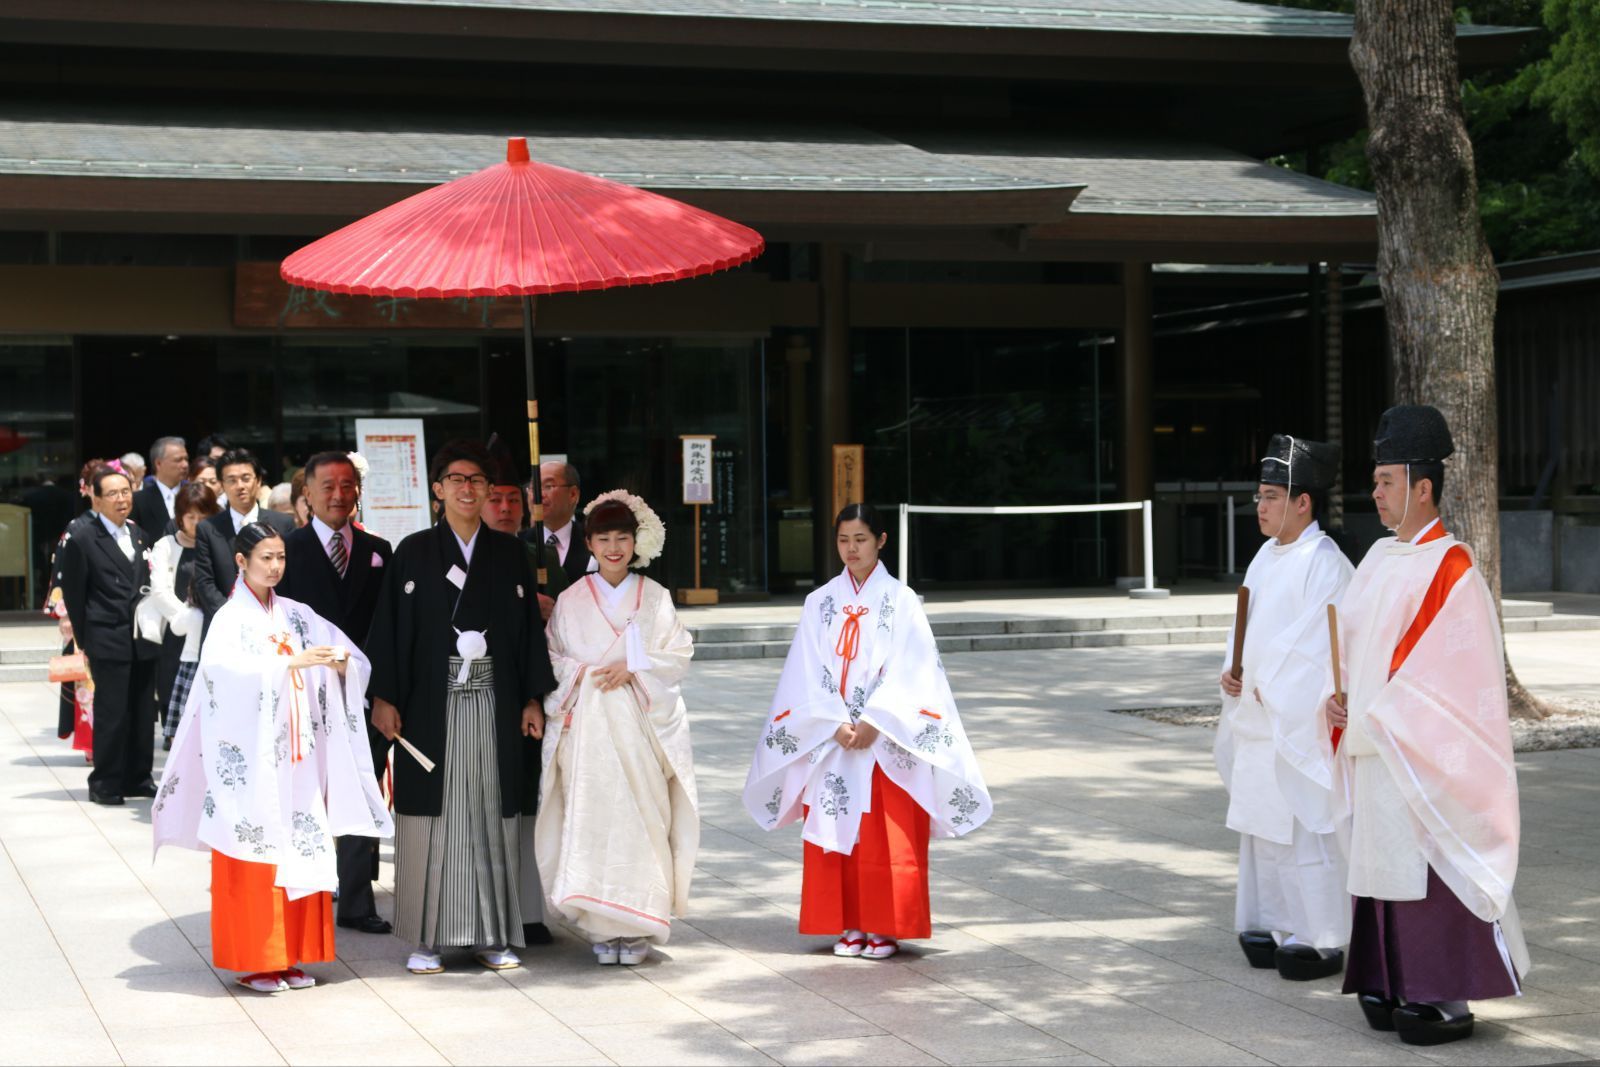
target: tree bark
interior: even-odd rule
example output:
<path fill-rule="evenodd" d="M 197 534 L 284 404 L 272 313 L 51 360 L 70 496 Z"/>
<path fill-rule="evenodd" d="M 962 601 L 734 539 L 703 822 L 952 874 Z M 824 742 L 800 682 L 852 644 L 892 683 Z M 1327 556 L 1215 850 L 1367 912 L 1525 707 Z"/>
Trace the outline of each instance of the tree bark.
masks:
<path fill-rule="evenodd" d="M 1473 149 L 1465 128 L 1455 38 L 1454 4 L 1449 0 L 1358 0 L 1350 55 L 1365 95 L 1370 133 L 1367 152 L 1376 190 L 1379 244 L 1378 273 L 1385 305 L 1396 402 L 1432 404 L 1445 413 L 1457 449 L 1448 469 L 1442 507 L 1446 527 L 1471 546 L 1498 608 L 1502 588 L 1498 503 L 1498 452 L 1493 330 L 1498 290 L 1498 274 L 1479 219 Z M 1507 680 L 1513 716 L 1543 718 L 1549 711 L 1523 688 L 1507 660 Z"/>

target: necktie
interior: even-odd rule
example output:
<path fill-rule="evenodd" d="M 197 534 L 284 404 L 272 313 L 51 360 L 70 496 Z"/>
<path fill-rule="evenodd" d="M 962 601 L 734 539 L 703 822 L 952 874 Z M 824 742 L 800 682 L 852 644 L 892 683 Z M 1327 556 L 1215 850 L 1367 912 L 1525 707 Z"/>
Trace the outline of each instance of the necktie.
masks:
<path fill-rule="evenodd" d="M 341 577 L 345 576 L 348 565 L 348 556 L 344 538 L 342 532 L 336 532 L 329 542 L 328 551 L 330 560 Z"/>
<path fill-rule="evenodd" d="M 558 561 L 565 562 L 561 560 L 560 542 L 558 537 L 553 533 L 547 534 L 546 545 L 555 551 Z"/>

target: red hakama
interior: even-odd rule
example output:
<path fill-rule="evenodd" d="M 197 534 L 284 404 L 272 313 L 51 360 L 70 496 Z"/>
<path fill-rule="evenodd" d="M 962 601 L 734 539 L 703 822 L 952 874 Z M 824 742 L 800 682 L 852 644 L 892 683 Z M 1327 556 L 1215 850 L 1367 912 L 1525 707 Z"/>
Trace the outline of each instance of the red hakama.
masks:
<path fill-rule="evenodd" d="M 250 973 L 279 972 L 302 963 L 327 962 L 335 958 L 334 914 L 330 892 L 319 892 L 291 901 L 282 887 L 275 885 L 276 865 L 237 860 L 212 850 L 212 914 L 211 923 L 213 963 L 221 969 Z"/>
<path fill-rule="evenodd" d="M 850 928 L 897 940 L 932 937 L 928 881 L 929 815 L 904 791 L 874 766 L 870 811 L 862 813 L 858 841 L 850 854 L 827 851 L 806 841 L 799 933 L 835 936 Z"/>

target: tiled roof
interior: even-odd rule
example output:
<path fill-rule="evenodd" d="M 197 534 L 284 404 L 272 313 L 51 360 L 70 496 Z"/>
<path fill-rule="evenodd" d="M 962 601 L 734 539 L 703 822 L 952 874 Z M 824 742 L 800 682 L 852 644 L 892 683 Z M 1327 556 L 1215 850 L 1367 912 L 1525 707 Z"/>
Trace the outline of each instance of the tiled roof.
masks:
<path fill-rule="evenodd" d="M 503 159 L 506 134 L 527 134 L 535 159 L 654 189 L 810 192 L 1023 192 L 1088 186 L 1074 202 L 1072 214 L 1296 216 L 1366 216 L 1375 211 L 1370 196 L 1220 149 L 1168 141 L 1079 138 L 1018 139 L 984 133 L 898 139 L 862 129 L 836 126 L 795 127 L 671 126 L 652 123 L 593 122 L 502 127 L 496 132 L 416 129 L 382 130 L 351 121 L 314 129 L 295 119 L 234 115 L 234 123 L 172 115 L 25 113 L 0 111 L 0 175 L 434 184 L 464 175 Z"/>
<path fill-rule="evenodd" d="M 323 3 L 402 3 L 416 6 L 523 10 L 545 12 L 924 26 L 1337 38 L 1352 35 L 1352 16 L 1228 0 L 319 0 Z M 1498 27 L 1461 26 L 1457 32 L 1470 35 L 1505 31 Z"/>
<path fill-rule="evenodd" d="M 1166 140 L 1083 138 L 1018 138 L 916 137 L 918 146 L 949 161 L 1039 181 L 1057 180 L 1067 174 L 1088 187 L 1074 202 L 1073 214 L 1238 215 L 1375 215 L 1375 200 L 1366 192 L 1327 182 L 1218 147 Z"/>

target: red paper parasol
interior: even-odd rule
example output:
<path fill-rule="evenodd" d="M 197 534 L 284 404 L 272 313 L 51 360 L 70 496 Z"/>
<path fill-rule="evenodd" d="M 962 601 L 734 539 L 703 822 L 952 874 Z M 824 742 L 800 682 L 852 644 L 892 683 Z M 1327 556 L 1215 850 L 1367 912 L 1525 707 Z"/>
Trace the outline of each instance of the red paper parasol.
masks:
<path fill-rule="evenodd" d="M 540 523 L 537 410 L 532 347 L 532 295 L 668 282 L 707 274 L 746 263 L 761 253 L 765 242 L 756 231 L 678 201 L 616 182 L 530 160 L 526 138 L 509 139 L 506 162 L 409 197 L 293 252 L 282 264 L 281 275 L 289 283 L 311 289 L 359 295 L 429 298 L 523 296 L 529 444 L 535 498 L 534 523 Z"/>

